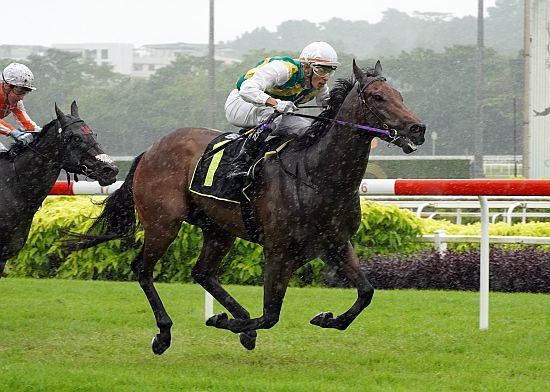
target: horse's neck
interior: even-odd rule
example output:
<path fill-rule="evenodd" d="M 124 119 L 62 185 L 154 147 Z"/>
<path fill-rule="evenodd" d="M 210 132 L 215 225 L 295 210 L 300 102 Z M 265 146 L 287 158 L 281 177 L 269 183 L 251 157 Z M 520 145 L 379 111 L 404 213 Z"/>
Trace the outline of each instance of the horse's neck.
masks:
<path fill-rule="evenodd" d="M 34 198 L 39 199 L 43 199 L 55 182 L 60 172 L 59 157 L 60 153 L 57 138 L 57 130 L 55 126 L 50 126 L 42 131 L 44 134 L 40 136 L 38 140 L 18 156 L 14 160 L 13 167 L 16 187 L 23 191 L 29 200 Z"/>
<path fill-rule="evenodd" d="M 322 139 L 314 145 L 308 155 L 316 161 L 315 177 L 321 180 L 324 187 L 332 187 L 337 191 L 355 192 L 358 188 L 366 169 L 370 150 L 370 144 L 372 137 L 367 136 L 351 126 L 334 124 Z M 352 107 L 346 100 L 342 106 L 335 119 L 354 124 L 360 116 L 358 114 L 362 107 Z"/>

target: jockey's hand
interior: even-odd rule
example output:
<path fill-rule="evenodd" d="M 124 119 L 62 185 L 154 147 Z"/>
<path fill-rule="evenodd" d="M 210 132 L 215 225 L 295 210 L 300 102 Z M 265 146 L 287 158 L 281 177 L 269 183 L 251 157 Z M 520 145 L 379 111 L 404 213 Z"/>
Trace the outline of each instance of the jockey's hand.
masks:
<path fill-rule="evenodd" d="M 40 126 L 36 126 L 33 130 L 32 132 L 35 133 L 39 133 L 43 130 L 42 129 Z"/>
<path fill-rule="evenodd" d="M 18 129 L 14 129 L 10 134 L 11 137 L 17 141 L 27 144 L 31 143 L 34 139 L 34 138 L 33 134 L 28 132 L 24 132 Z"/>
<path fill-rule="evenodd" d="M 277 112 L 284 114 L 291 113 L 298 109 L 293 102 L 289 101 L 286 101 L 277 99 L 277 105 L 274 107 Z"/>

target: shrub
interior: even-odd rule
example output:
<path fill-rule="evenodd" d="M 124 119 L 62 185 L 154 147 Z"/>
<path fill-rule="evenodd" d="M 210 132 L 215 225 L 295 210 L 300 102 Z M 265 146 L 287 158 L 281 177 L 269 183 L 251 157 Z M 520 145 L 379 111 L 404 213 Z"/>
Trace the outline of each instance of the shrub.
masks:
<path fill-rule="evenodd" d="M 46 199 L 41 209 L 35 216 L 29 238 L 24 248 L 7 264 L 7 274 L 16 277 L 49 277 L 91 279 L 134 280 L 130 265 L 143 243 L 143 230 L 136 233 L 136 247 L 127 247 L 119 239 L 64 256 L 59 248 L 63 230 L 78 232 L 85 232 L 94 221 L 88 217 L 98 216 L 101 207 L 90 201 L 91 197 L 58 197 Z M 411 241 L 421 232 L 420 219 L 409 211 L 390 206 L 385 207 L 375 203 L 363 201 L 361 205 L 362 211 L 362 219 L 359 229 L 351 241 L 361 258 L 366 259 L 377 253 L 386 254 L 395 252 L 408 253 L 420 249 L 420 245 Z M 155 267 L 155 280 L 167 282 L 192 282 L 191 271 L 202 246 L 202 238 L 199 228 L 183 223 L 177 238 Z M 261 246 L 239 239 L 222 264 L 220 280 L 225 284 L 262 284 L 263 254 Z M 315 260 L 300 269 L 292 281 L 292 285 L 309 284 L 321 284 L 324 263 L 320 260 Z"/>
<path fill-rule="evenodd" d="M 362 269 L 374 286 L 381 289 L 429 289 L 452 290 L 468 290 L 475 291 L 479 290 L 479 270 L 480 256 L 478 250 L 471 250 L 465 252 L 447 251 L 442 258 L 436 251 L 423 251 L 407 257 L 399 256 L 386 256 L 378 255 L 374 256 L 368 261 L 361 264 Z M 490 251 L 490 287 L 491 291 L 518 292 L 550 293 L 550 253 L 540 249 L 530 248 L 518 250 L 510 250 L 492 247 Z M 340 277 L 334 276 L 328 276 L 325 282 L 328 286 L 349 287 L 349 283 Z"/>
<path fill-rule="evenodd" d="M 480 234 L 480 223 L 461 226 L 449 222 L 418 218 L 414 213 L 392 206 L 383 206 L 370 201 L 361 201 L 361 223 L 351 243 L 364 263 L 363 268 L 379 288 L 426 288 L 478 290 L 479 254 L 471 244 L 453 244 L 465 254 L 449 251 L 443 260 L 434 252 L 428 250 L 415 254 L 419 250 L 432 248 L 430 244 L 415 243 L 414 238 L 419 235 L 430 233 L 437 229 L 445 229 L 448 234 Z M 25 246 L 7 265 L 6 272 L 13 277 L 46 277 L 118 280 L 134 280 L 130 265 L 143 243 L 143 230 L 136 234 L 136 247 L 130 247 L 117 240 L 65 256 L 59 248 L 62 230 L 84 232 L 93 222 L 89 217 L 98 216 L 101 207 L 90 202 L 97 199 L 86 197 L 56 197 L 46 199 L 42 207 L 35 216 L 29 237 Z M 548 253 L 542 250 L 546 247 L 529 248 L 525 245 L 512 245 L 502 249 L 492 248 L 491 275 L 493 290 L 548 292 Z M 165 282 L 192 282 L 191 271 L 200 251 L 202 240 L 199 228 L 183 223 L 177 238 L 155 267 L 155 280 Z M 237 238 L 235 245 L 221 266 L 220 279 L 223 284 L 239 284 L 254 285 L 261 284 L 264 265 L 262 247 Z M 300 269 L 291 281 L 292 285 L 321 285 L 326 281 L 330 285 L 341 285 L 332 271 L 324 272 L 324 263 L 317 258 Z M 550 236 L 550 223 L 531 223 L 509 226 L 503 223 L 489 225 L 491 235 L 523 235 Z M 514 253 L 513 248 L 523 248 Z"/>
<path fill-rule="evenodd" d="M 489 225 L 489 231 L 490 235 L 499 236 L 523 236 L 546 237 L 550 236 L 550 222 L 539 222 L 517 223 L 513 225 L 509 225 L 503 222 L 499 222 Z M 480 222 L 464 225 L 459 225 L 443 220 L 425 219 L 421 219 L 421 230 L 422 234 L 433 234 L 435 230 L 445 230 L 447 235 L 480 235 L 481 230 L 481 226 Z M 479 244 L 471 243 L 450 243 L 447 248 L 462 251 L 479 249 Z M 529 245 L 519 244 L 504 244 L 499 246 L 505 249 L 526 249 Z M 550 251 L 550 245 L 536 245 L 537 249 Z"/>

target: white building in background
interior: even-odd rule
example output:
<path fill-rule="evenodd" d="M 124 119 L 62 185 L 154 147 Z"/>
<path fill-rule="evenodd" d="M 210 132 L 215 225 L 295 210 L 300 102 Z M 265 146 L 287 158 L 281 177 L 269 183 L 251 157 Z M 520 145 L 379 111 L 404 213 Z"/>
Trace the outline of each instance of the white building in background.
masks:
<path fill-rule="evenodd" d="M 31 55 L 37 55 L 41 56 L 47 51 L 48 47 L 43 46 L 39 45 L 0 45 L 0 58 L 7 59 L 20 60 L 24 60 Z"/>
<path fill-rule="evenodd" d="M 134 50 L 133 65 L 133 69 L 132 76 L 137 77 L 148 78 L 158 70 L 170 64 L 179 55 L 206 56 L 208 53 L 208 45 L 202 44 L 174 43 L 169 44 L 154 44 L 144 45 Z"/>
<path fill-rule="evenodd" d="M 107 64 L 113 66 L 113 71 L 125 75 L 142 78 L 148 78 L 158 70 L 170 64 L 178 55 L 199 56 L 208 56 L 208 44 L 181 43 L 157 44 L 145 45 L 135 49 L 132 44 L 120 43 L 85 43 L 63 44 L 53 44 L 51 48 L 70 52 L 95 61 L 98 65 Z M 16 45 L 0 45 L 0 58 L 7 58 L 19 60 L 23 60 L 32 54 L 44 54 L 49 48 L 44 46 Z M 230 48 L 223 46 L 215 46 L 216 60 L 228 63 L 240 61 Z"/>
<path fill-rule="evenodd" d="M 74 53 L 79 53 L 82 57 L 92 59 L 99 65 L 108 64 L 113 66 L 113 71 L 119 73 L 127 75 L 131 75 L 133 70 L 133 54 L 134 48 L 132 44 L 120 43 L 76 43 L 74 44 L 52 44 L 53 48 Z"/>
<path fill-rule="evenodd" d="M 179 42 L 180 43 L 158 44 L 154 44 L 144 45 L 134 50 L 133 67 L 132 76 L 148 78 L 158 70 L 168 65 L 180 55 L 195 56 L 208 56 L 208 44 L 195 44 Z M 228 63 L 239 61 L 231 49 L 223 46 L 215 46 L 216 60 Z"/>

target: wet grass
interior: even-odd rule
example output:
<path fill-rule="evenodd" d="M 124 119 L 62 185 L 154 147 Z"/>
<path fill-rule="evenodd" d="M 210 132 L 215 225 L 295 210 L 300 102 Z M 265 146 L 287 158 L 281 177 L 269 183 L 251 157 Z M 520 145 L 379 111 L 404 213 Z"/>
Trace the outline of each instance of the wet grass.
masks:
<path fill-rule="evenodd" d="M 490 330 L 478 330 L 478 294 L 473 292 L 413 291 L 377 291 L 373 303 L 346 331 L 324 330 L 309 324 L 309 319 L 319 312 L 328 310 L 339 313 L 347 309 L 356 297 L 353 290 L 298 288 L 288 290 L 280 322 L 273 329 L 260 332 L 255 351 L 244 350 L 233 333 L 205 327 L 203 317 L 203 291 L 198 285 L 158 284 L 159 291 L 174 322 L 172 347 L 162 356 L 153 355 L 150 348 L 151 338 L 157 331 L 149 306 L 137 283 L 18 279 L 0 279 L 0 391 L 500 391 L 550 391 L 550 295 L 490 293 Z M 233 286 L 228 289 L 249 308 L 253 316 L 258 316 L 261 308 L 262 288 Z"/>

